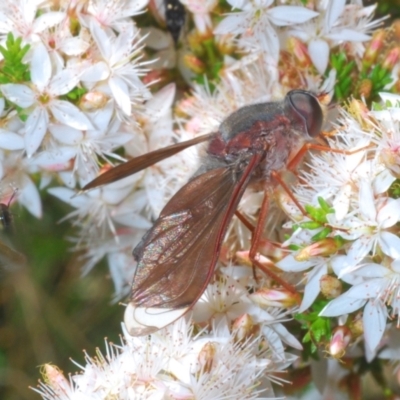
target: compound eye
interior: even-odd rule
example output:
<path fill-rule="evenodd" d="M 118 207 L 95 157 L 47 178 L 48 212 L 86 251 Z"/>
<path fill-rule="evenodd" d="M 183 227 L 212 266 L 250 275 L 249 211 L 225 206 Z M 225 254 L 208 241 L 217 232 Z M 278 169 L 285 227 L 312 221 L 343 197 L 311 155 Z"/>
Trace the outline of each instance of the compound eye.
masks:
<path fill-rule="evenodd" d="M 311 137 L 316 137 L 321 130 L 323 121 L 323 115 L 321 107 L 316 97 L 309 92 L 302 90 L 291 90 L 287 95 L 290 105 L 290 112 L 294 112 L 297 118 L 296 119 L 300 118 L 304 121 L 307 131 L 308 135 Z"/>

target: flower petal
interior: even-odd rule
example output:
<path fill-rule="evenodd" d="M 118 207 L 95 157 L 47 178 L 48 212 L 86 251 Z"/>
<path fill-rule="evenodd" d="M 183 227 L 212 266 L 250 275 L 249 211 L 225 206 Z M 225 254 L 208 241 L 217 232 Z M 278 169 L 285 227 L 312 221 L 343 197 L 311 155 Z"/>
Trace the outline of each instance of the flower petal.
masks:
<path fill-rule="evenodd" d="M 229 14 L 226 18 L 222 20 L 214 30 L 214 34 L 228 34 L 237 35 L 243 33 L 246 29 L 246 22 L 245 17 L 245 13 L 239 13 Z"/>
<path fill-rule="evenodd" d="M 24 149 L 24 140 L 21 136 L 16 133 L 0 129 L 0 148 L 8 150 L 19 150 Z"/>
<path fill-rule="evenodd" d="M 79 208 L 85 206 L 87 203 L 87 197 L 84 195 L 76 196 L 76 192 L 73 190 L 63 187 L 54 187 L 48 189 L 48 193 L 58 198 L 62 201 L 68 204 L 69 204 L 75 208 Z"/>
<path fill-rule="evenodd" d="M 329 46 L 326 41 L 320 39 L 316 39 L 318 40 L 313 40 L 309 42 L 308 47 L 309 54 L 312 61 L 318 72 L 322 75 L 325 71 L 327 67 L 329 59 L 329 55 L 330 51 Z"/>
<path fill-rule="evenodd" d="M 117 77 L 113 77 L 109 79 L 109 86 L 112 92 L 114 98 L 117 103 L 122 110 L 126 115 L 131 115 L 131 105 L 128 88 L 125 82 L 121 78 Z"/>
<path fill-rule="evenodd" d="M 24 175 L 22 182 L 22 187 L 19 192 L 18 199 L 19 203 L 23 205 L 31 214 L 37 218 L 42 218 L 42 210 L 41 199 L 36 186 L 27 175 Z"/>
<path fill-rule="evenodd" d="M 158 119 L 162 115 L 169 111 L 175 97 L 176 89 L 176 84 L 168 84 L 156 93 L 153 98 L 146 102 L 146 109 L 150 110 L 151 118 L 156 112 L 155 119 Z"/>
<path fill-rule="evenodd" d="M 365 343 L 371 351 L 374 351 L 378 346 L 381 340 L 385 330 L 387 317 L 387 309 L 383 302 L 379 301 L 374 301 L 370 300 L 364 308 L 363 319 L 364 333 Z"/>
<path fill-rule="evenodd" d="M 42 32 L 46 29 L 54 26 L 60 23 L 66 16 L 65 12 L 48 11 L 36 17 L 36 18 L 33 23 L 33 29 L 32 27 L 33 32 L 38 33 Z"/>
<path fill-rule="evenodd" d="M 383 193 L 387 191 L 391 185 L 396 179 L 391 173 L 389 169 L 384 169 L 383 171 L 378 174 L 375 178 L 373 182 L 373 189 L 375 194 L 379 194 Z"/>
<path fill-rule="evenodd" d="M 147 308 L 137 307 L 130 302 L 125 309 L 124 317 L 124 321 L 126 328 L 130 335 L 135 336 L 140 336 L 152 333 L 168 325 L 182 316 L 190 309 L 187 307 L 178 309 L 156 308 Z"/>
<path fill-rule="evenodd" d="M 48 122 L 49 118 L 46 110 L 40 107 L 36 107 L 32 113 L 29 116 L 26 122 L 25 129 L 25 147 L 28 157 L 31 157 L 39 147 L 45 135 L 47 130 Z"/>
<path fill-rule="evenodd" d="M 373 237 L 369 236 L 360 237 L 360 238 L 353 242 L 349 249 L 347 254 L 348 260 L 349 265 L 357 265 L 369 252 L 372 248 L 374 242 Z"/>
<path fill-rule="evenodd" d="M 330 33 L 326 36 L 326 37 L 332 40 L 341 41 L 358 42 L 362 42 L 370 40 L 371 38 L 370 36 L 355 30 L 351 29 L 341 29 L 336 32 Z"/>
<path fill-rule="evenodd" d="M 359 203 L 360 211 L 364 217 L 371 221 L 375 221 L 377 216 L 376 210 L 373 192 L 371 183 L 365 179 L 361 179 L 359 185 Z"/>
<path fill-rule="evenodd" d="M 319 13 L 308 9 L 304 7 L 296 6 L 277 6 L 272 8 L 267 11 L 268 16 L 271 22 L 278 26 L 285 26 L 295 24 L 299 24 L 307 21 L 319 15 Z"/>
<path fill-rule="evenodd" d="M 370 279 L 350 288 L 345 294 L 348 299 L 373 299 L 377 297 L 380 292 L 385 288 L 386 284 L 386 278 L 373 278 L 375 279 Z"/>
<path fill-rule="evenodd" d="M 326 25 L 325 28 L 327 32 L 329 32 L 341 14 L 343 13 L 346 1 L 347 0 L 336 0 L 334 1 L 328 2 L 328 6 L 326 11 L 325 18 Z"/>
<path fill-rule="evenodd" d="M 381 233 L 378 238 L 378 242 L 383 252 L 394 259 L 400 258 L 400 238 L 392 233 L 390 232 L 381 232 Z"/>
<path fill-rule="evenodd" d="M 49 169 L 53 171 L 61 169 L 66 169 L 68 163 L 76 154 L 76 150 L 71 147 L 64 147 L 58 146 L 56 150 L 48 151 L 42 151 L 35 156 L 32 162 L 33 164 L 45 169 Z M 67 172 L 71 175 L 71 170 Z"/>
<path fill-rule="evenodd" d="M 283 324 L 277 323 L 271 326 L 273 330 L 277 332 L 282 340 L 289 345 L 294 348 L 300 350 L 304 349 L 303 348 L 299 341 L 291 334 Z"/>
<path fill-rule="evenodd" d="M 62 95 L 67 93 L 77 86 L 81 74 L 76 70 L 68 69 L 64 69 L 58 73 L 52 78 L 50 83 L 48 89 L 49 94 L 55 97 Z"/>
<path fill-rule="evenodd" d="M 102 61 L 100 61 L 86 68 L 82 75 L 80 77 L 82 81 L 93 82 L 98 82 L 104 80 L 108 78 L 110 74 L 110 71 L 106 63 Z"/>
<path fill-rule="evenodd" d="M 90 46 L 91 45 L 87 42 L 77 37 L 71 37 L 73 38 L 68 38 L 63 41 L 60 46 L 60 50 L 64 53 L 69 56 L 75 56 L 83 54 Z"/>
<path fill-rule="evenodd" d="M 348 299 L 346 293 L 333 300 L 325 306 L 323 310 L 319 314 L 319 316 L 329 317 L 334 316 L 339 316 L 353 312 L 363 307 L 367 300 L 363 299 Z"/>
<path fill-rule="evenodd" d="M 380 228 L 385 229 L 391 227 L 397 223 L 400 219 L 400 199 L 394 200 L 389 198 L 385 206 L 380 209 L 376 219 Z"/>
<path fill-rule="evenodd" d="M 83 112 L 80 111 L 77 107 L 70 103 L 66 101 L 58 100 L 53 100 L 49 106 L 51 110 L 54 117 L 60 122 L 64 124 L 72 127 L 76 129 L 81 130 L 94 129 L 93 125 Z"/>
<path fill-rule="evenodd" d="M 18 105 L 19 107 L 24 108 L 30 107 L 35 101 L 35 93 L 28 86 L 20 84 L 5 84 L 1 86 L 1 90 L 4 96 L 10 101 Z"/>
<path fill-rule="evenodd" d="M 300 304 L 299 313 L 303 312 L 309 308 L 316 298 L 320 292 L 320 280 L 322 276 L 327 274 L 327 264 L 325 263 L 318 268 L 316 267 L 308 273 L 307 282 L 304 293 L 301 305 Z"/>
<path fill-rule="evenodd" d="M 93 19 L 91 19 L 90 28 L 93 38 L 95 41 L 99 49 L 104 60 L 109 60 L 111 55 L 111 49 L 112 47 L 111 38 L 103 28 Z"/>
<path fill-rule="evenodd" d="M 314 265 L 316 264 L 315 260 L 303 261 L 297 261 L 294 257 L 294 255 L 290 254 L 281 260 L 276 264 L 280 269 L 284 271 L 293 272 L 302 271 L 308 269 Z"/>
<path fill-rule="evenodd" d="M 344 184 L 339 190 L 339 191 L 332 202 L 332 205 L 334 209 L 336 218 L 337 221 L 341 221 L 347 214 L 349 210 L 351 193 L 352 193 L 352 189 L 350 184 Z"/>
<path fill-rule="evenodd" d="M 49 124 L 49 130 L 54 137 L 61 143 L 69 145 L 74 146 L 78 145 L 82 140 L 84 136 L 81 130 L 76 129 L 65 125 L 57 124 Z"/>
<path fill-rule="evenodd" d="M 52 72 L 51 60 L 47 50 L 43 43 L 39 43 L 33 51 L 31 63 L 31 80 L 33 84 L 37 87 L 40 92 L 44 90 L 50 80 Z"/>

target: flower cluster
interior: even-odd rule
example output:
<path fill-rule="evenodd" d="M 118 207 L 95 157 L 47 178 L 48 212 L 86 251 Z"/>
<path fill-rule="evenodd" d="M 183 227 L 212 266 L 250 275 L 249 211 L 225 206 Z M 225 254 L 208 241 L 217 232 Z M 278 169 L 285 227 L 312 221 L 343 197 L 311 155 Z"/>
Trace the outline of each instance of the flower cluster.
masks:
<path fill-rule="evenodd" d="M 326 206 L 325 221 L 318 220 L 317 213 L 312 211 L 308 217 L 298 219 L 299 215 L 291 214 L 295 222 L 286 225 L 294 229 L 293 235 L 287 242 L 295 250 L 279 262 L 278 266 L 285 271 L 306 271 L 304 295 L 300 311 L 307 311 L 321 293 L 330 300 L 321 311 L 320 316 L 329 317 L 338 316 L 340 325 L 350 325 L 359 317 L 356 311 L 362 310 L 363 329 L 367 359 L 371 360 L 375 355 L 388 323 L 393 319 L 398 319 L 399 263 L 400 238 L 396 224 L 400 221 L 399 200 L 396 192 L 397 174 L 394 170 L 399 138 L 399 116 L 400 96 L 381 93 L 385 107 L 368 111 L 363 103 L 353 100 L 343 112 L 336 133 L 328 140 L 332 148 L 341 152 L 329 151 L 313 155 L 309 164 L 310 170 L 304 174 L 307 184 L 296 187 L 296 196 L 302 203 L 313 206 L 316 212 L 319 204 Z M 351 286 L 347 291 L 341 289 L 347 284 Z M 327 276 L 335 279 L 326 280 Z M 359 118 L 361 112 L 364 118 Z"/>
<path fill-rule="evenodd" d="M 105 257 L 115 288 L 115 301 L 127 295 L 136 264 L 130 252 L 153 223 L 167 201 L 195 171 L 198 161 L 197 149 L 189 149 L 120 181 L 82 193 L 81 189 L 99 174 L 126 160 L 216 130 L 227 116 L 244 105 L 281 100 L 289 90 L 300 88 L 320 94 L 319 99 L 347 100 L 351 94 L 364 100 L 349 100 L 344 108 L 333 107 L 325 111 L 330 125 L 299 174 L 299 183 L 291 186 L 298 204 L 279 186 L 273 193 L 276 201 L 266 231 L 273 233 L 260 249 L 259 262 L 273 267 L 270 276 L 257 271 L 257 280 L 249 264 L 250 230 L 235 218 L 229 227 L 215 276 L 192 310 L 191 320 L 183 318 L 161 331 L 144 338 L 130 337 L 125 326 L 122 346 L 107 344 L 107 356 L 87 357 L 81 373 L 68 380 L 54 366 L 46 365 L 39 391 L 43 398 L 152 398 L 179 399 L 260 398 L 278 393 L 271 383 L 285 383 L 280 372 L 290 366 L 303 366 L 296 355 L 286 352 L 286 345 L 308 357 L 325 344 L 332 358 L 360 357 L 361 341 L 368 362 L 378 356 L 390 359 L 389 351 L 378 353 L 385 344 L 396 342 L 391 320 L 399 318 L 400 231 L 399 150 L 400 97 L 382 93 L 383 105 L 370 105 L 382 89 L 398 91 L 399 48 L 396 44 L 396 30 L 377 30 L 381 20 L 373 19 L 375 6 L 363 7 L 359 0 L 341 1 L 227 0 L 182 0 L 194 28 L 177 42 L 177 30 L 171 34 L 148 24 L 165 25 L 167 2 L 159 0 L 5 1 L 0 5 L 0 49 L 3 59 L 0 65 L 0 176 L 3 188 L 19 188 L 15 199 L 37 217 L 43 215 L 39 187 L 74 208 L 66 217 L 76 227 L 75 250 L 83 250 L 86 274 Z M 247 190 L 239 206 L 242 215 L 255 224 L 263 193 Z M 329 398 L 345 373 L 338 360 L 330 360 L 326 375 L 324 397 Z M 276 285 L 284 280 L 289 282 L 285 290 Z M 305 335 L 293 315 L 308 329 Z M 299 294 L 286 289 L 294 286 Z"/>

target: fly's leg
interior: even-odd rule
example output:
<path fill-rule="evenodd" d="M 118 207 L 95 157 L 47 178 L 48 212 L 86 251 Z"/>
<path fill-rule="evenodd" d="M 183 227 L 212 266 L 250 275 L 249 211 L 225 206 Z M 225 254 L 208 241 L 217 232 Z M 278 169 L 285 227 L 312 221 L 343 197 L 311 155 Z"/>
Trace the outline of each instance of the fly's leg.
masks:
<path fill-rule="evenodd" d="M 268 216 L 269 200 L 267 190 L 267 188 L 264 193 L 264 197 L 261 206 L 256 226 L 254 227 L 240 212 L 236 212 L 237 216 L 252 233 L 251 248 L 250 246 L 249 258 L 252 263 L 255 279 L 257 279 L 254 267 L 258 268 L 273 280 L 290 292 L 298 296 L 298 294 L 294 286 L 287 282 L 273 271 L 274 263 L 270 261 L 269 263 L 259 261 L 259 253 L 257 252 L 262 236 L 263 230 Z"/>
<path fill-rule="evenodd" d="M 240 221 L 251 231 L 252 235 L 251 246 L 249 254 L 249 258 L 253 265 L 261 270 L 272 279 L 294 295 L 299 299 L 299 295 L 294 286 L 284 280 L 273 271 L 274 265 L 273 261 L 265 262 L 260 262 L 258 250 L 262 237 L 268 214 L 269 203 L 268 194 L 268 187 L 264 191 L 264 196 L 257 222 L 255 227 L 238 211 L 235 212 Z M 338 149 L 333 149 L 327 146 L 311 143 L 305 143 L 300 149 L 292 160 L 287 164 L 287 169 L 294 172 L 296 168 L 308 150 L 327 151 L 348 155 L 354 154 L 358 152 L 369 148 L 369 146 L 365 146 L 359 149 L 350 151 Z M 278 171 L 272 171 L 271 176 L 284 190 L 304 216 L 309 216 L 288 186 L 281 177 Z M 253 269 L 254 276 L 257 280 L 254 267 Z"/>
<path fill-rule="evenodd" d="M 334 149 L 328 146 L 311 143 L 305 143 L 296 154 L 288 164 L 287 169 L 294 172 L 296 168 L 306 153 L 311 150 L 315 150 L 323 152 L 330 152 L 348 155 L 356 154 L 357 152 L 365 150 L 371 147 L 370 145 L 364 146 L 356 150 L 352 150 Z"/>

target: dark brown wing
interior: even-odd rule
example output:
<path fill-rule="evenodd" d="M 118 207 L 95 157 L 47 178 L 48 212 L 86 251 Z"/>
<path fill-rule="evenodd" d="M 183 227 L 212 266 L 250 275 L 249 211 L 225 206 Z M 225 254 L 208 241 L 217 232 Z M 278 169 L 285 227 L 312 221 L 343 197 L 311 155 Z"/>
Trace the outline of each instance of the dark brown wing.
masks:
<path fill-rule="evenodd" d="M 138 262 L 137 270 L 133 281 L 131 302 L 136 306 L 144 308 L 153 307 L 175 309 L 192 305 L 203 293 L 213 273 L 228 224 L 234 213 L 255 168 L 261 160 L 261 155 L 254 155 L 241 171 L 235 172 L 233 167 L 214 169 L 196 177 L 175 194 L 165 207 L 153 227 L 134 250 L 134 255 Z"/>
<path fill-rule="evenodd" d="M 136 157 L 122 164 L 121 164 L 102 174 L 90 182 L 82 188 L 82 192 L 103 185 L 111 183 L 136 173 L 185 149 L 199 143 L 209 140 L 213 136 L 212 132 L 211 134 L 203 135 L 190 140 L 185 141 L 150 152 L 138 157 Z"/>

